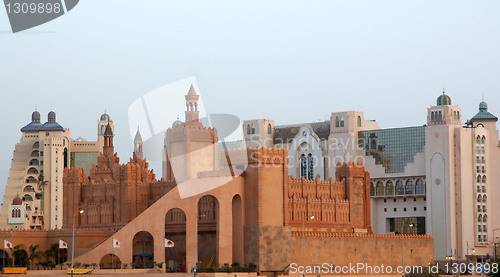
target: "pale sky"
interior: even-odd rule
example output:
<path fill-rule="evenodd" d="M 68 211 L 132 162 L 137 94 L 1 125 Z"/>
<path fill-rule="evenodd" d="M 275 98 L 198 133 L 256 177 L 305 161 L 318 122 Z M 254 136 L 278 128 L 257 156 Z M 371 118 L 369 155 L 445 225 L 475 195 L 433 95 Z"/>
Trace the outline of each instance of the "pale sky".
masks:
<path fill-rule="evenodd" d="M 96 140 L 96 122 L 105 109 L 110 115 L 116 127 L 115 145 L 122 162 L 126 162 L 132 151 L 127 112 L 129 105 L 144 94 L 169 83 L 191 76 L 196 77 L 207 113 L 229 113 L 244 119 L 266 118 L 275 120 L 275 125 L 326 120 L 331 112 L 349 110 L 364 111 L 366 119 L 376 119 L 382 128 L 422 125 L 426 123 L 426 108 L 434 104 L 444 86 L 453 103 L 461 107 L 464 121 L 476 113 L 483 94 L 491 112 L 500 117 L 500 1 L 267 1 L 253 1 L 81 0 L 79 4 L 67 14 L 51 22 L 17 34 L 12 34 L 5 10 L 0 10 L 0 106 L 3 114 L 0 150 L 0 194 L 2 198 L 15 145 L 21 138 L 20 128 L 29 123 L 35 106 L 40 112 L 44 123 L 51 108 L 57 113 L 57 121 L 64 127 L 70 128 L 73 139 L 81 136 L 89 140 Z"/>

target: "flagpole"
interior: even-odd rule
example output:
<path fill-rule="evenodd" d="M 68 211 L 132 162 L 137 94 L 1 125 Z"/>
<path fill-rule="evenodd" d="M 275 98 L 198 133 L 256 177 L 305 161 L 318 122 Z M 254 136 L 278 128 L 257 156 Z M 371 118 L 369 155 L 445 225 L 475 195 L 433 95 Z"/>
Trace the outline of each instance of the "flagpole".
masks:
<path fill-rule="evenodd" d="M 113 270 L 114 255 L 114 241 L 113 243 L 114 239 L 112 239 L 112 258 L 111 267 Z"/>

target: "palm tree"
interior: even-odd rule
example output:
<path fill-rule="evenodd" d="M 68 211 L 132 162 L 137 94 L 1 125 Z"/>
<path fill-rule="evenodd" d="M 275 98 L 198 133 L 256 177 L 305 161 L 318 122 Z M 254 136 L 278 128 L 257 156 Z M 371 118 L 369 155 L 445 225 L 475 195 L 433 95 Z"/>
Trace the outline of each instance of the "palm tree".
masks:
<path fill-rule="evenodd" d="M 39 246 L 38 244 L 36 245 L 30 245 L 29 248 L 29 257 L 28 257 L 31 263 L 31 269 L 33 269 L 34 264 L 34 260 L 37 259 L 41 258 L 43 256 L 43 252 L 39 250 L 38 251 Z"/>
<path fill-rule="evenodd" d="M 54 259 L 54 263 L 57 264 L 59 259 L 59 246 L 56 242 L 54 245 L 53 243 L 49 249 L 45 251 L 45 255 L 47 259 L 48 260 L 50 260 L 52 258 Z"/>
<path fill-rule="evenodd" d="M 22 266 L 26 265 L 28 259 L 27 254 L 25 250 L 25 245 L 21 243 L 22 244 L 18 244 L 11 249 L 13 258 L 13 267 L 18 261 L 18 264 Z"/>

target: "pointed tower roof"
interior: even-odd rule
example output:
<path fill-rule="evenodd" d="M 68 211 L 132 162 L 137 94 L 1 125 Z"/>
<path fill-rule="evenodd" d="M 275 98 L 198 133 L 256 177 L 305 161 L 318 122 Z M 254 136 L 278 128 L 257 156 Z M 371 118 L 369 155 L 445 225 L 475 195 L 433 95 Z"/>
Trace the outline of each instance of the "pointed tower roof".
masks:
<path fill-rule="evenodd" d="M 104 137 L 111 137 L 113 136 L 113 132 L 109 123 L 106 126 L 105 132 L 104 133 Z"/>
<path fill-rule="evenodd" d="M 139 127 L 138 126 L 137 130 L 134 140 L 134 144 L 142 144 L 143 140 L 142 142 L 142 137 L 140 133 Z"/>
<path fill-rule="evenodd" d="M 191 84 L 190 88 L 187 95 L 198 95 L 195 90 L 193 84 Z"/>

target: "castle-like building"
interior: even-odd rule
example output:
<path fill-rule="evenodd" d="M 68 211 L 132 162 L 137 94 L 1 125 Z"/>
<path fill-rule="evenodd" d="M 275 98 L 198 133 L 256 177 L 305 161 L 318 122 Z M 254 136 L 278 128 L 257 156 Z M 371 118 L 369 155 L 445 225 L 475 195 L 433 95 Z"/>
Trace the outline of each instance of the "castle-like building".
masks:
<path fill-rule="evenodd" d="M 114 132 L 108 116 L 98 127 L 103 142 L 92 167 L 67 166 L 57 169 L 58 182 L 50 184 L 62 192 L 57 201 L 62 201 L 62 207 L 57 207 L 64 227 L 76 226 L 75 262 L 105 264 L 112 260 L 127 264 L 139 258 L 163 262 L 169 271 L 191 270 L 199 260 L 207 265 L 239 263 L 243 264 L 256 263 L 261 274 L 273 274 L 282 272 L 292 263 L 315 266 L 328 262 L 337 265 L 347 265 L 353 261 L 361 261 L 376 265 L 425 265 L 433 261 L 434 251 L 431 237 L 424 235 L 376 235 L 372 233 L 370 187 L 371 183 L 370 174 L 360 161 L 343 159 L 327 160 L 328 151 L 321 148 L 329 143 L 320 140 L 333 134 L 349 137 L 346 129 L 356 125 L 345 115 L 333 114 L 334 126 L 323 123 L 300 126 L 274 127 L 270 120 L 259 120 L 251 124 L 245 124 L 247 136 L 260 134 L 263 144 L 258 146 L 259 140 L 247 138 L 249 147 L 231 149 L 225 146 L 219 150 L 220 141 L 216 128 L 206 126 L 200 121 L 198 111 L 198 95 L 192 85 L 185 96 L 186 106 L 185 121 L 176 120 L 165 133 L 165 177 L 158 181 L 143 156 L 141 134 L 136 132 L 133 157 L 125 164 L 120 164 L 114 149 Z M 14 245 L 26 239 L 27 232 L 11 231 L 0 232 L 0 238 L 8 238 Z M 48 245 L 58 239 L 52 231 L 38 231 L 36 235 L 41 245 Z M 73 228 L 62 228 L 56 235 L 68 238 Z M 173 240 L 175 247 L 166 247 L 165 239 Z M 341 152 L 341 141 L 332 151 Z M 12 205 L 20 203 L 16 198 Z"/>
<path fill-rule="evenodd" d="M 485 260 L 495 252 L 493 248 L 498 239 L 500 219 L 490 213 L 500 209 L 500 188 L 494 185 L 500 181 L 500 153 L 497 117 L 489 113 L 486 102 L 479 103 L 479 112 L 464 123 L 461 107 L 452 104 L 450 97 L 445 92 L 437 98 L 436 104 L 427 109 L 426 125 L 386 129 L 381 129 L 376 121 L 366 119 L 361 111 L 332 112 L 330 120 L 316 123 L 275 126 L 273 120 L 266 119 L 244 120 L 245 140 L 246 145 L 288 148 L 289 174 L 295 178 L 303 178 L 308 180 L 336 178 L 336 163 L 341 162 L 363 162 L 371 178 L 370 192 L 371 196 L 371 220 L 374 232 L 381 234 L 428 234 L 434 237 L 436 259 L 473 260 Z"/>
<path fill-rule="evenodd" d="M 112 131 L 114 127 L 108 114 L 103 114 L 97 122 L 98 141 L 87 141 L 80 137 L 74 141 L 70 137 L 70 129 L 62 127 L 56 120 L 56 113 L 52 111 L 48 113 L 48 119 L 47 123 L 41 123 L 41 114 L 37 111 L 33 111 L 31 123 L 21 128 L 22 137 L 20 142 L 16 144 L 0 213 L 0 229 L 19 229 L 23 230 L 46 229 L 58 229 L 63 227 L 63 169 L 70 167 L 80 167 L 88 169 L 97 161 L 97 156 L 103 149 L 105 127 L 109 125 Z"/>

